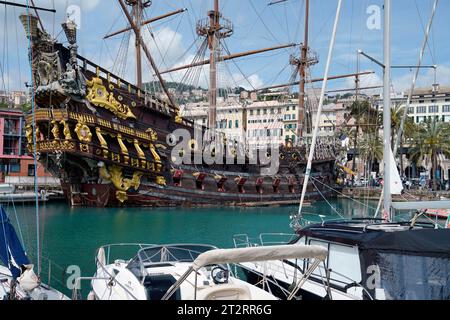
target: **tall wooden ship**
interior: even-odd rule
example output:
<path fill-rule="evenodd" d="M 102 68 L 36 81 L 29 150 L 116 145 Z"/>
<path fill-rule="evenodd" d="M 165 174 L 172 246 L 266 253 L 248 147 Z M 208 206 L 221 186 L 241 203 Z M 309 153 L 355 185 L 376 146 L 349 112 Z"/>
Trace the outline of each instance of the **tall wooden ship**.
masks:
<path fill-rule="evenodd" d="M 281 146 L 279 156 L 273 160 L 279 163 L 279 171 L 271 176 L 264 176 L 260 173 L 264 166 L 252 163 L 248 157 L 244 163 L 214 164 L 176 165 L 172 156 L 171 133 L 178 129 L 184 129 L 194 135 L 195 124 L 181 116 L 179 106 L 168 89 L 141 35 L 142 17 L 140 13 L 150 2 L 139 0 L 118 0 L 131 26 L 123 31 L 133 31 L 136 37 L 138 77 L 136 85 L 130 83 L 78 54 L 76 27 L 70 20 L 62 25 L 69 44 L 65 46 L 51 38 L 43 28 L 38 15 L 22 15 L 21 19 L 31 41 L 31 50 L 34 91 L 35 111 L 27 116 L 26 133 L 30 151 L 36 146 L 39 162 L 54 175 L 60 178 L 66 198 L 72 206 L 199 206 L 220 205 L 243 206 L 298 204 L 307 160 L 307 146 L 298 146 L 291 143 Z M 209 18 L 197 25 L 197 32 L 206 37 L 211 54 L 210 59 L 204 63 L 210 65 L 210 97 L 209 128 L 216 128 L 216 63 L 224 59 L 217 54 L 217 41 L 232 34 L 232 24 L 223 19 L 219 9 L 218 0 L 215 0 L 215 8 L 208 13 Z M 331 144 L 322 144 L 317 149 L 312 175 L 318 183 L 308 189 L 308 199 L 319 198 L 321 194 L 329 196 L 335 180 L 335 163 L 338 150 Z M 166 99 L 161 99 L 142 91 L 141 55 L 143 51 L 166 94 Z M 301 77 L 301 98 L 304 93 L 305 71 L 309 64 L 307 40 L 302 46 L 302 57 L 293 61 L 298 64 Z M 183 152 L 194 156 L 204 153 L 206 149 L 193 140 Z M 304 112 L 304 99 L 300 99 L 300 112 Z M 272 47 L 258 52 L 277 49 Z M 302 113 L 300 119 L 302 126 L 304 118 Z"/>

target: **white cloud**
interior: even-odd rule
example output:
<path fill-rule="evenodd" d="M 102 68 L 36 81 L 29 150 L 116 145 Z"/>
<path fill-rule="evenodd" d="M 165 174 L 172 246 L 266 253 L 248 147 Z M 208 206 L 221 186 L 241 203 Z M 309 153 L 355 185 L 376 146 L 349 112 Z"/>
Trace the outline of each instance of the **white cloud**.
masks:
<path fill-rule="evenodd" d="M 436 82 L 441 85 L 450 86 L 450 68 L 446 66 L 442 65 L 438 65 L 436 72 L 436 80 L 435 77 L 435 73 L 433 69 L 429 69 L 425 72 L 420 73 L 416 83 L 416 88 L 423 87 L 429 87 Z M 414 71 L 412 72 L 398 77 L 393 80 L 394 87 L 396 91 L 405 91 L 410 90 L 412 83 Z"/>
<path fill-rule="evenodd" d="M 367 87 L 369 87 L 382 86 L 383 82 L 383 80 L 378 74 L 374 73 L 371 74 L 360 76 L 360 88 Z M 353 78 L 347 78 L 346 81 L 346 88 L 354 88 L 355 86 L 355 78 L 351 77 Z M 381 89 L 370 89 L 368 90 L 361 91 L 364 93 L 367 94 L 373 94 L 380 93 Z"/>
<path fill-rule="evenodd" d="M 147 29 L 143 32 L 143 37 L 160 71 L 174 68 L 192 63 L 195 57 L 194 54 L 186 52 L 187 50 L 183 43 L 183 37 L 181 33 L 175 31 L 169 27 L 166 27 L 153 31 L 153 37 Z M 218 87 L 225 88 L 233 88 L 240 86 L 248 90 L 261 87 L 264 82 L 257 73 L 246 77 L 240 73 L 234 73 L 230 74 L 229 68 L 233 64 L 224 65 L 228 62 L 223 62 L 218 64 Z M 182 70 L 162 75 L 166 81 L 171 81 L 182 82 L 189 85 L 199 86 L 203 88 L 209 88 L 209 65 L 203 65 L 205 66 Z M 130 37 L 129 49 L 129 58 L 126 76 L 127 80 L 134 82 L 135 80 L 134 37 Z M 143 68 L 149 72 L 143 72 L 143 82 L 155 80 L 155 78 L 145 55 L 143 55 Z M 205 59 L 210 58 L 206 52 Z"/>

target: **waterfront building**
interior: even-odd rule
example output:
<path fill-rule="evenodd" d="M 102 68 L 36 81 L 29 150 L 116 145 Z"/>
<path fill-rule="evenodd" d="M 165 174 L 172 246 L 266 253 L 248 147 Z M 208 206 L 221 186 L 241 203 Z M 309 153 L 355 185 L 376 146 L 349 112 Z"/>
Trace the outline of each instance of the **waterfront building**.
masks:
<path fill-rule="evenodd" d="M 416 88 L 413 93 L 411 103 L 408 109 L 408 115 L 416 124 L 429 120 L 435 120 L 439 121 L 450 122 L 450 87 L 446 87 L 435 84 L 429 87 Z M 406 154 L 403 155 L 404 167 L 404 175 L 408 177 L 417 178 L 420 176 L 421 172 L 426 174 L 426 176 L 431 177 L 431 163 L 424 162 L 422 165 L 417 165 L 410 162 Z M 446 181 L 450 180 L 450 160 L 444 157 L 440 157 L 439 160 L 438 175 L 441 180 Z M 400 97 L 393 99 L 393 105 L 406 105 L 409 92 L 408 90 Z"/>
<path fill-rule="evenodd" d="M 417 88 L 413 93 L 411 103 L 408 109 L 408 116 L 412 118 L 416 124 L 424 121 L 427 119 L 433 119 L 448 122 L 450 122 L 450 87 L 444 87 L 436 84 L 429 88 Z M 405 105 L 409 92 L 406 92 L 402 98 L 394 99 L 394 103 L 398 104 Z"/>
<path fill-rule="evenodd" d="M 291 107 L 292 103 L 288 102 L 283 102 L 276 100 L 272 100 L 270 101 L 259 101 L 251 103 L 246 106 L 247 118 L 247 141 L 249 145 L 254 146 L 272 145 L 277 146 L 281 145 L 285 143 L 285 127 L 286 111 Z"/>
<path fill-rule="evenodd" d="M 25 124 L 24 115 L 21 110 L 13 109 L 0 109 L 0 182 L 28 187 L 32 187 L 34 184 L 35 167 L 33 158 L 28 153 L 27 146 L 27 142 L 25 134 Z M 38 163 L 38 169 L 39 185 L 54 186 L 59 186 L 59 180 L 53 178 L 49 173 L 45 171 L 42 165 Z"/>

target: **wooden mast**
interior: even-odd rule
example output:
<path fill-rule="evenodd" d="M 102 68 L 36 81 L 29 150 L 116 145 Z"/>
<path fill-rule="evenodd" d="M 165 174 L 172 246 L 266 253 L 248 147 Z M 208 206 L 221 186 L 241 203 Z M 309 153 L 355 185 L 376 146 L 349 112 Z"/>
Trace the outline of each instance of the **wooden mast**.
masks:
<path fill-rule="evenodd" d="M 304 42 L 301 51 L 300 75 L 299 100 L 299 106 L 298 129 L 298 137 L 301 138 L 303 137 L 303 125 L 305 122 L 305 102 L 306 94 L 305 96 L 306 72 L 306 64 L 308 52 L 309 34 L 309 0 L 306 0 L 305 11 L 305 25 Z"/>
<path fill-rule="evenodd" d="M 288 48 L 297 46 L 297 44 L 289 44 L 283 45 L 263 49 L 255 50 L 248 51 L 240 53 L 232 54 L 225 56 L 220 56 L 216 57 L 216 63 L 219 62 L 226 61 L 234 59 L 248 56 L 266 52 L 271 51 Z M 205 60 L 203 61 L 197 62 L 177 67 L 167 70 L 161 71 L 161 74 L 165 74 L 186 69 L 200 66 L 210 64 L 210 60 Z"/>
<path fill-rule="evenodd" d="M 197 22 L 197 34 L 201 36 L 207 37 L 208 45 L 210 52 L 210 57 L 209 61 L 210 67 L 210 77 L 209 100 L 210 105 L 208 115 L 208 128 L 211 130 L 215 130 L 217 125 L 216 123 L 217 113 L 217 67 L 219 43 L 220 39 L 226 38 L 232 35 L 233 31 L 231 22 L 221 18 L 221 15 L 219 5 L 219 0 L 214 0 L 214 10 L 208 12 L 209 19 L 203 20 Z M 223 19 L 224 25 L 222 25 L 221 21 Z"/>
<path fill-rule="evenodd" d="M 135 15 L 135 21 L 137 29 L 136 41 L 135 41 L 136 63 L 136 86 L 141 89 L 142 89 L 142 67 L 141 46 L 140 42 L 141 34 L 141 25 L 142 5 L 141 0 L 136 0 L 134 13 Z"/>
<path fill-rule="evenodd" d="M 163 19 L 171 16 L 185 12 L 188 9 L 180 9 L 166 14 L 155 17 L 141 22 L 141 28 L 146 25 Z M 125 32 L 130 31 L 132 30 L 131 26 L 126 28 L 122 29 L 111 33 L 106 35 L 103 39 L 107 39 Z"/>
<path fill-rule="evenodd" d="M 291 57 L 291 64 L 297 66 L 299 73 L 300 77 L 299 88 L 299 102 L 298 106 L 297 129 L 297 137 L 302 138 L 303 136 L 305 120 L 305 101 L 306 95 L 305 90 L 306 84 L 307 68 L 310 66 L 318 63 L 317 58 L 308 56 L 309 52 L 309 17 L 310 5 L 309 0 L 306 0 L 305 11 L 305 28 L 304 39 L 303 43 L 301 47 L 301 54 L 300 58 Z"/>
<path fill-rule="evenodd" d="M 208 44 L 210 51 L 210 89 L 209 98 L 210 105 L 209 112 L 208 127 L 212 130 L 216 130 L 217 106 L 217 68 L 216 59 L 217 55 L 216 52 L 217 46 L 219 41 L 217 33 L 220 27 L 219 14 L 219 0 L 214 0 L 214 11 L 210 13 L 210 24 L 211 28 L 208 37 Z"/>
<path fill-rule="evenodd" d="M 142 36 L 139 31 L 133 20 L 133 17 L 127 9 L 124 0 L 118 0 L 119 3 L 125 15 L 135 34 L 136 38 L 139 38 L 139 43 L 154 71 L 159 81 L 164 92 L 167 96 L 172 106 L 177 110 L 179 109 L 174 98 L 173 98 L 166 85 L 164 80 L 161 75 L 157 66 L 149 50 L 143 41 Z"/>
<path fill-rule="evenodd" d="M 375 73 L 372 71 L 368 71 L 364 72 L 355 73 L 340 75 L 334 76 L 330 76 L 327 80 L 334 80 L 353 77 L 358 76 L 373 74 Z M 289 87 L 297 85 L 301 82 L 299 81 L 295 82 L 282 84 L 265 87 L 255 90 L 255 92 L 274 89 L 286 87 Z M 316 79 L 311 79 L 306 83 L 312 83 L 321 82 L 325 79 L 321 78 L 314 78 Z"/>

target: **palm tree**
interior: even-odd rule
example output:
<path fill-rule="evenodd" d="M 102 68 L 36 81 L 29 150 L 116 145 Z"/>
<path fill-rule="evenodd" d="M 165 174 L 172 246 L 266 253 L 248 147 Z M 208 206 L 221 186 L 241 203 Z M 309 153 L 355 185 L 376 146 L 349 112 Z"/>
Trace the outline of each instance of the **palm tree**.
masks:
<path fill-rule="evenodd" d="M 376 127 L 373 122 L 373 118 L 377 120 L 377 116 L 378 112 L 373 108 L 368 100 L 359 100 L 353 102 L 349 109 L 350 113 L 348 119 L 345 121 L 348 122 L 352 117 L 355 121 L 355 125 L 353 145 L 354 151 L 354 156 L 352 168 L 353 171 L 356 171 L 356 151 L 358 147 L 358 137 L 361 131 L 364 133 L 373 132 Z"/>
<path fill-rule="evenodd" d="M 359 145 L 361 157 L 365 159 L 367 164 L 367 169 L 372 172 L 373 165 L 375 161 L 381 161 L 383 158 L 383 154 L 384 148 L 383 141 L 381 137 L 378 133 L 372 134 L 374 133 L 365 133 L 360 140 Z"/>
<path fill-rule="evenodd" d="M 441 155 L 450 158 L 450 124 L 434 120 L 428 119 L 428 120 L 420 124 L 417 131 L 412 135 L 411 142 L 411 151 L 410 149 L 411 160 L 420 165 L 424 160 L 431 161 L 433 176 L 433 190 L 437 191 L 436 171 L 438 167 L 438 159 Z"/>
<path fill-rule="evenodd" d="M 404 105 L 397 104 L 391 108 L 391 129 L 392 131 L 391 142 L 392 148 L 395 144 L 395 138 L 398 136 L 404 112 L 406 106 Z M 403 158 L 402 153 L 403 147 L 407 141 L 411 139 L 414 134 L 417 130 L 417 126 L 414 122 L 414 119 L 410 117 L 407 117 L 404 126 L 402 136 L 400 142 L 399 148 L 400 154 L 400 169 L 403 176 Z"/>

